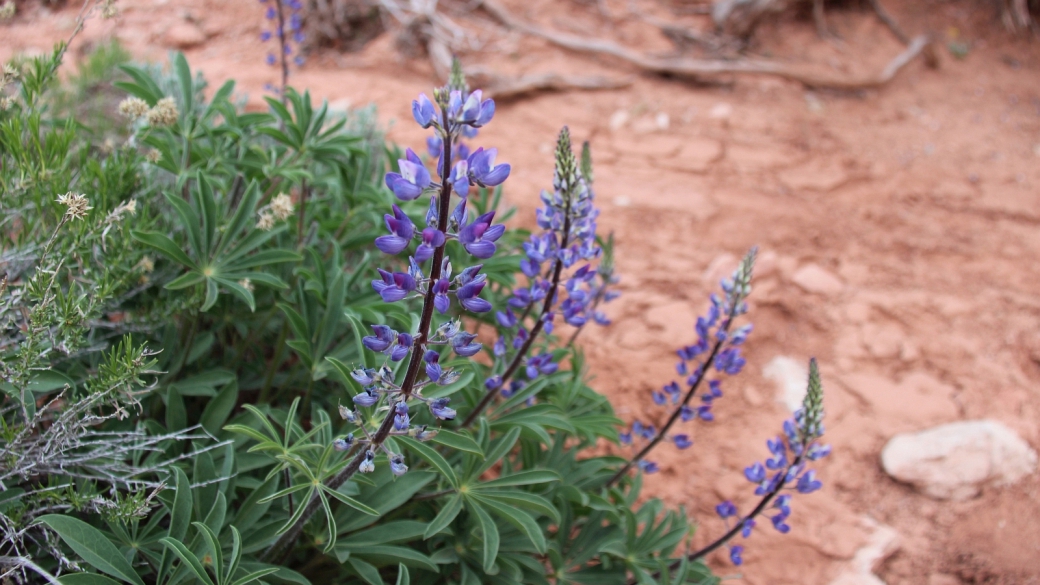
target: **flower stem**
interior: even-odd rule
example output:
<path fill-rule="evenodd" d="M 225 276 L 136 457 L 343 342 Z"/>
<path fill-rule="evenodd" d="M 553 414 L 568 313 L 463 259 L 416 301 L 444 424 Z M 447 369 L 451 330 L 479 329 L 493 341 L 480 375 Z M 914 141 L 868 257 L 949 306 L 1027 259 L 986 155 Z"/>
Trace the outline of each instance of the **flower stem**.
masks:
<path fill-rule="evenodd" d="M 289 73 L 287 56 L 286 52 L 285 27 L 283 4 L 282 0 L 274 0 L 277 8 L 278 26 L 278 33 L 277 35 L 279 43 L 281 72 L 280 98 L 283 105 L 287 104 L 287 97 L 286 93 L 287 87 L 287 81 Z"/>
<path fill-rule="evenodd" d="M 411 396 L 422 362 L 422 347 L 426 344 L 433 315 L 435 295 L 432 284 L 440 278 L 446 242 L 435 248 L 428 287 L 424 301 L 418 333 L 414 338 L 410 359 L 400 393 L 405 401 Z M 357 448 L 347 454 L 354 453 L 353 458 L 347 466 L 325 484 L 329 488 L 335 490 L 351 478 L 358 470 L 368 451 L 377 449 L 385 440 L 393 428 L 394 410 L 390 409 L 377 430 L 372 436 L 365 449 Z M 316 492 L 310 499 L 300 517 L 263 555 L 264 561 L 282 563 L 291 551 L 292 544 L 298 539 L 307 521 L 322 506 L 320 498 Z M 451 184 L 443 179 L 438 201 L 439 206 L 438 229 L 446 233 L 450 209 Z M 452 160 L 452 137 L 450 131 L 445 131 L 444 152 L 442 159 L 442 177 L 446 178 L 450 175 Z M 442 114 L 444 129 L 450 129 L 447 111 Z"/>

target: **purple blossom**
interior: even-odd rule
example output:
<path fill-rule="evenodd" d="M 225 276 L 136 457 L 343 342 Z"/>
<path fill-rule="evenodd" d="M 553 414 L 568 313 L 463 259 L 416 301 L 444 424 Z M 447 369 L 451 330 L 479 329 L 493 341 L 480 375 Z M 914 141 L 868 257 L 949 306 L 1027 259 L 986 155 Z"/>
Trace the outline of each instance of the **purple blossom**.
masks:
<path fill-rule="evenodd" d="M 461 331 L 451 338 L 450 343 L 454 352 L 461 357 L 471 357 L 480 351 L 482 344 L 473 342 L 477 335 Z"/>
<path fill-rule="evenodd" d="M 470 155 L 468 160 L 469 174 L 474 183 L 486 187 L 492 187 L 501 184 L 508 178 L 511 168 L 509 164 L 495 164 L 497 153 L 497 148 L 486 149 L 479 148 Z"/>
<path fill-rule="evenodd" d="M 377 269 L 381 277 L 381 280 L 372 280 L 373 289 L 377 291 L 385 302 L 395 302 L 404 299 L 408 293 L 416 289 L 416 283 L 414 278 L 410 275 L 406 273 L 390 273 L 381 269 Z"/>
<path fill-rule="evenodd" d="M 802 475 L 797 484 L 797 492 L 804 494 L 808 494 L 822 488 L 822 482 L 816 479 L 814 470 L 810 470 Z"/>
<path fill-rule="evenodd" d="M 446 313 L 450 307 L 450 299 L 448 295 L 450 283 L 447 279 L 441 278 L 433 285 L 434 299 L 434 307 L 442 314 Z"/>
<path fill-rule="evenodd" d="M 693 441 L 685 434 L 678 434 L 673 437 L 673 441 L 677 448 L 683 450 L 688 448 L 693 445 Z"/>
<path fill-rule="evenodd" d="M 380 395 L 370 388 L 367 388 L 353 397 L 353 402 L 359 406 L 366 407 L 370 407 L 375 405 L 379 401 Z"/>
<path fill-rule="evenodd" d="M 424 262 L 433 256 L 436 248 L 444 245 L 446 239 L 444 233 L 434 227 L 427 227 L 422 232 L 422 243 L 416 248 L 415 258 L 417 262 Z"/>
<path fill-rule="evenodd" d="M 758 484 L 764 481 L 766 476 L 766 471 L 762 464 L 756 461 L 754 464 L 744 469 L 745 476 L 750 482 Z"/>
<path fill-rule="evenodd" d="M 385 183 L 398 198 L 405 201 L 414 200 L 431 184 L 431 178 L 429 173 L 418 156 L 409 148 L 406 152 L 406 159 L 398 159 L 400 173 L 391 172 L 386 174 Z"/>
<path fill-rule="evenodd" d="M 497 389 L 501 387 L 503 382 L 501 375 L 496 375 L 489 378 L 485 381 L 485 387 L 488 391 L 492 391 Z"/>
<path fill-rule="evenodd" d="M 716 506 L 716 511 L 720 518 L 725 519 L 731 517 L 736 516 L 738 512 L 736 507 L 732 501 L 726 500 Z"/>
<path fill-rule="evenodd" d="M 396 255 L 405 249 L 414 235 L 415 227 L 411 220 L 395 203 L 392 205 L 393 215 L 385 214 L 384 218 L 386 226 L 391 235 L 380 236 L 375 239 L 375 244 L 378 249 L 387 254 Z"/>
<path fill-rule="evenodd" d="M 743 564 L 742 554 L 744 547 L 740 545 L 735 545 L 730 548 L 730 560 L 734 565 L 739 566 Z"/>
<path fill-rule="evenodd" d="M 495 212 L 491 211 L 478 217 L 471 223 L 464 226 L 459 230 L 458 238 L 468 252 L 479 259 L 487 259 L 492 257 L 496 250 L 495 242 L 502 236 L 505 230 L 505 226 L 501 224 L 491 225 Z"/>
<path fill-rule="evenodd" d="M 420 93 L 417 100 L 413 100 L 412 107 L 412 112 L 414 120 L 423 128 L 429 128 L 434 122 L 436 113 L 433 104 L 424 93 Z"/>
<path fill-rule="evenodd" d="M 394 420 L 394 428 L 399 431 L 407 430 L 410 425 L 410 420 L 407 403 L 403 401 L 396 403 L 394 410 L 395 411 Z"/>
<path fill-rule="evenodd" d="M 385 352 L 396 340 L 397 334 L 389 327 L 385 325 L 373 325 L 372 328 L 376 335 L 372 336 L 367 336 L 362 339 L 362 344 L 369 349 L 376 352 Z"/>
<path fill-rule="evenodd" d="M 442 373 L 442 369 L 439 363 L 440 354 L 436 351 L 432 350 L 427 350 L 424 354 L 423 359 L 426 364 L 425 368 L 428 378 L 435 382 L 439 381 Z"/>
<path fill-rule="evenodd" d="M 450 402 L 450 399 L 446 397 L 432 399 L 428 404 L 431 412 L 436 418 L 443 420 L 453 420 L 456 416 L 456 411 L 446 405 Z"/>
<path fill-rule="evenodd" d="M 464 308 L 470 311 L 478 313 L 486 312 L 490 311 L 492 307 L 490 303 L 478 296 L 486 284 L 486 274 L 477 274 L 483 265 L 475 265 L 464 270 L 456 279 L 458 286 L 456 293 L 456 297 Z"/>
<path fill-rule="evenodd" d="M 396 476 L 400 476 L 407 472 L 408 468 L 404 461 L 403 457 L 399 454 L 395 454 L 390 456 L 389 460 L 391 472 Z"/>
<path fill-rule="evenodd" d="M 651 474 L 655 473 L 659 470 L 659 466 L 656 463 L 648 461 L 642 460 L 638 464 L 639 468 L 646 474 Z"/>

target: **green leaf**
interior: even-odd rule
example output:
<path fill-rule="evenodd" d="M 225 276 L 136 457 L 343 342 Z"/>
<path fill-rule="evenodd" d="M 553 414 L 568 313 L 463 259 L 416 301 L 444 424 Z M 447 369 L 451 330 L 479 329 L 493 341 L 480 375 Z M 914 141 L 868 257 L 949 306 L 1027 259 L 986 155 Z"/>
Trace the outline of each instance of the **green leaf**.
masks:
<path fill-rule="evenodd" d="M 144 582 L 114 544 L 100 531 L 92 526 L 71 516 L 52 514 L 39 517 L 35 523 L 43 523 L 51 529 L 79 556 L 90 565 L 99 571 L 137 585 L 144 585 Z"/>
<path fill-rule="evenodd" d="M 174 497 L 170 511 L 170 520 L 168 532 L 168 536 L 182 542 L 186 536 L 192 513 L 193 501 L 193 495 L 190 482 L 184 471 L 178 467 L 174 467 L 175 490 Z M 158 572 L 157 583 L 163 581 L 172 562 L 168 555 L 168 549 L 164 548 Z"/>
<path fill-rule="evenodd" d="M 483 460 L 484 454 L 479 444 L 466 433 L 460 433 L 438 428 L 437 434 L 429 441 L 460 451 L 472 453 L 477 455 Z"/>
<path fill-rule="evenodd" d="M 350 547 L 349 551 L 351 558 L 364 557 L 365 561 L 378 565 L 391 564 L 395 562 L 436 572 L 440 569 L 428 556 L 406 547 L 396 546 L 376 545 L 378 546 L 360 546 Z"/>
<path fill-rule="evenodd" d="M 192 250 L 200 261 L 205 261 L 210 257 L 209 248 L 206 244 L 202 230 L 201 220 L 197 213 L 188 202 L 179 195 L 167 192 L 165 195 L 167 202 L 174 208 L 186 230 Z"/>
<path fill-rule="evenodd" d="M 234 373 L 229 370 L 221 368 L 215 368 L 181 380 L 171 385 L 171 387 L 175 387 L 180 394 L 184 396 L 216 396 L 215 388 L 229 383 L 236 379 Z"/>
<path fill-rule="evenodd" d="M 508 522 L 512 524 L 528 537 L 539 553 L 546 553 L 547 545 L 542 529 L 533 518 L 525 512 L 500 503 L 488 498 L 481 497 L 474 493 L 472 497 L 480 501 L 482 505 L 486 506 Z"/>
<path fill-rule="evenodd" d="M 193 110 L 193 84 L 190 69 L 185 56 L 180 52 L 176 52 L 173 58 L 173 63 L 178 79 L 182 94 L 182 104 L 185 115 Z"/>
<path fill-rule="evenodd" d="M 182 396 L 174 384 L 167 388 L 165 420 L 167 430 L 174 432 L 179 431 L 187 427 L 187 413 Z"/>
<path fill-rule="evenodd" d="M 445 528 L 457 517 L 462 508 L 462 499 L 459 494 L 455 494 L 441 510 L 427 528 L 423 536 L 424 539 L 428 539 L 442 531 Z"/>
<path fill-rule="evenodd" d="M 279 572 L 281 568 L 275 567 L 272 567 L 251 573 L 233 582 L 231 585 L 245 585 L 268 575 Z"/>
<path fill-rule="evenodd" d="M 99 574 L 82 572 L 63 575 L 57 579 L 63 585 L 119 585 L 119 582 Z"/>
<path fill-rule="evenodd" d="M 481 483 L 479 487 L 482 488 L 507 487 L 543 483 L 554 481 L 558 481 L 562 478 L 558 473 L 547 470 L 528 470 L 519 472 L 493 480 Z"/>
<path fill-rule="evenodd" d="M 347 505 L 363 513 L 373 516 L 379 516 L 380 512 L 336 490 L 328 489 L 323 487 L 325 492 Z"/>
<path fill-rule="evenodd" d="M 200 269 L 181 249 L 174 241 L 162 233 L 131 230 L 131 235 L 137 240 L 155 249 L 166 257 L 187 267 L 196 270 Z"/>
<path fill-rule="evenodd" d="M 351 558 L 347 561 L 363 580 L 371 585 L 384 585 L 378 570 L 372 565 L 366 562 Z"/>
<path fill-rule="evenodd" d="M 407 568 L 404 564 L 399 564 L 398 569 L 398 578 L 395 585 L 410 585 L 410 576 L 409 572 Z"/>
<path fill-rule="evenodd" d="M 549 500 L 537 495 L 517 490 L 499 490 L 489 491 L 478 489 L 483 486 L 478 485 L 473 487 L 473 492 L 478 494 L 481 498 L 494 500 L 503 504 L 532 511 L 547 516 L 555 523 L 560 523 L 561 519 L 559 511 Z"/>
<path fill-rule="evenodd" d="M 474 475 L 479 476 L 496 464 L 512 449 L 520 435 L 520 428 L 512 428 L 502 437 L 497 441 L 487 454 L 484 464 L 478 470 Z"/>
<path fill-rule="evenodd" d="M 202 563 L 185 545 L 178 541 L 168 537 L 165 537 L 159 540 L 165 546 L 172 550 L 181 560 L 187 568 L 193 572 L 200 581 L 205 585 L 215 585 L 207 573 Z"/>
<path fill-rule="evenodd" d="M 500 543 L 500 536 L 497 526 L 483 507 L 475 502 L 470 501 L 467 509 L 475 515 L 480 525 L 483 536 L 483 568 L 486 573 L 492 573 L 498 554 Z"/>
<path fill-rule="evenodd" d="M 165 285 L 166 290 L 179 290 L 193 286 L 204 281 L 205 277 L 202 273 L 193 270 L 182 275 L 176 278 Z"/>
<path fill-rule="evenodd" d="M 394 439 L 403 442 L 406 447 L 425 461 L 437 469 L 449 482 L 454 488 L 458 489 L 459 485 L 459 480 L 453 468 L 443 456 L 435 450 L 420 442 L 409 437 L 401 436 Z"/>
<path fill-rule="evenodd" d="M 200 418 L 200 423 L 205 430 L 213 436 L 217 436 L 221 428 L 227 420 L 237 402 L 239 391 L 237 381 L 233 381 L 225 386 L 206 406 Z"/>

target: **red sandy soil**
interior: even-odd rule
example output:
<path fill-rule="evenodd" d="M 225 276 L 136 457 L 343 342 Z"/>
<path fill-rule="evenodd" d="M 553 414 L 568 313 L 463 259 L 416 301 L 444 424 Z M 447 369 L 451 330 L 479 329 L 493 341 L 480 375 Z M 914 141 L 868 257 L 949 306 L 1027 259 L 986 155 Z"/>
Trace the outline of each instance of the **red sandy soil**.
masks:
<path fill-rule="evenodd" d="M 994 418 L 1015 429 L 1036 448 L 1040 445 L 1040 296 L 1040 205 L 1040 43 L 1006 33 L 988 4 L 963 0 L 885 0 L 893 14 L 910 33 L 929 32 L 940 40 L 940 69 L 931 71 L 918 59 L 882 89 L 854 95 L 807 91 L 797 84 L 764 77 L 728 78 L 711 87 L 643 74 L 610 59 L 579 55 L 500 29 L 484 16 L 472 16 L 483 49 L 462 55 L 464 62 L 506 73 L 547 72 L 633 76 L 633 86 L 622 90 L 544 94 L 504 104 L 477 144 L 495 146 L 514 169 L 506 196 L 531 218 L 539 188 L 551 185 L 551 145 L 562 124 L 593 145 L 602 230 L 616 233 L 623 297 L 607 308 L 615 324 L 581 337 L 597 382 L 626 420 L 660 417 L 647 395 L 672 379 L 675 348 L 693 341 L 692 325 L 716 282 L 752 244 L 762 249 L 751 302 L 752 333 L 746 373 L 726 385 L 713 423 L 689 427 L 697 445 L 686 451 L 660 449 L 661 472 L 649 478 L 647 491 L 702 518 L 697 541 L 707 541 L 724 529 L 712 512 L 718 500 L 730 497 L 745 508 L 754 498 L 741 469 L 766 454 L 764 442 L 790 413 L 778 401 L 777 384 L 761 373 L 776 356 L 819 357 L 827 394 L 828 436 L 835 453 L 819 467 L 826 489 L 794 500 L 791 533 L 782 537 L 765 524 L 748 543 L 740 570 L 713 556 L 720 573 L 758 584 L 828 584 L 868 539 L 865 517 L 897 530 L 901 547 L 876 570 L 887 584 L 1040 583 L 1040 484 L 1035 474 L 1008 488 L 987 488 L 978 498 L 962 503 L 937 502 L 889 479 L 879 468 L 879 450 L 893 434 L 962 419 Z M 232 77 L 258 108 L 265 83 L 276 82 L 275 71 L 263 64 L 261 7 L 253 0 L 118 0 L 123 15 L 115 21 L 91 21 L 78 41 L 80 49 L 114 35 L 140 59 L 160 60 L 188 27 L 204 41 L 187 51 L 191 63 L 216 84 Z M 315 52 L 290 82 L 338 105 L 376 103 L 394 141 L 421 147 L 424 134 L 410 121 L 410 100 L 438 82 L 426 60 L 404 58 L 394 51 L 391 35 L 383 35 L 360 53 Z M 809 20 L 786 19 L 760 30 L 752 52 L 833 72 L 875 72 L 902 48 L 868 11 L 844 7 L 827 12 L 841 42 L 819 40 Z M 589 4 L 560 0 L 508 1 L 515 14 L 559 30 L 604 36 L 646 51 L 669 51 L 670 45 L 653 27 L 623 16 L 625 1 L 604 2 L 616 19 L 609 20 Z M 0 57 L 45 50 L 69 35 L 76 11 L 30 8 L 0 29 Z M 966 58 L 956 60 L 944 47 L 953 36 L 971 46 Z M 618 112 L 627 112 L 628 124 L 611 129 Z M 666 17 L 660 5 L 641 3 Z"/>

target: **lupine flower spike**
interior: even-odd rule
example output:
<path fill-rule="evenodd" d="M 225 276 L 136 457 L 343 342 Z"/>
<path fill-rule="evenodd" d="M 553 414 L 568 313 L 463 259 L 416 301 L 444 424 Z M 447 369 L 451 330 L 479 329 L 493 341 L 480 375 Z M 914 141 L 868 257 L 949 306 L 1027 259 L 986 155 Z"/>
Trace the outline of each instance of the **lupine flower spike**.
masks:
<path fill-rule="evenodd" d="M 415 421 L 427 416 L 437 420 L 452 420 L 457 415 L 448 398 L 426 398 L 422 391 L 430 385 L 448 385 L 459 379 L 459 372 L 443 366 L 445 350 L 467 358 L 482 350 L 474 334 L 463 331 L 461 321 L 453 319 L 434 326 L 435 313 L 447 314 L 454 298 L 463 310 L 475 313 L 490 312 L 491 304 L 480 296 L 488 281 L 480 263 L 468 266 L 453 275 L 453 264 L 444 252 L 447 241 L 455 238 L 470 257 L 480 260 L 490 259 L 498 249 L 495 243 L 505 231 L 503 225 L 495 224 L 493 211 L 471 219 L 464 200 L 470 185 L 494 186 L 505 180 L 511 167 L 496 161 L 496 149 L 478 149 L 453 165 L 460 150 L 454 147 L 462 137 L 475 135 L 471 130 L 489 123 L 494 115 L 494 101 L 482 99 L 480 90 L 469 93 L 457 63 L 450 84 L 433 92 L 433 100 L 421 93 L 413 103 L 413 117 L 421 127 L 432 130 L 440 149 L 435 178 L 420 157 L 409 148 L 398 164 L 398 171 L 385 174 L 386 186 L 401 202 L 430 197 L 425 229 L 418 230 L 412 218 L 396 203 L 384 217 L 387 234 L 375 238 L 374 245 L 387 256 L 408 255 L 408 270 L 379 268 L 371 285 L 385 303 L 393 303 L 422 298 L 423 306 L 418 330 L 398 331 L 385 324 L 371 325 L 372 334 L 362 338 L 364 348 L 384 356 L 384 364 L 374 368 L 357 368 L 349 374 L 363 388 L 352 398 L 353 408 L 340 407 L 340 416 L 357 430 L 336 440 L 334 447 L 340 450 L 360 449 L 354 463 L 344 471 L 374 471 L 378 453 L 385 453 L 393 475 L 402 475 L 408 470 L 403 454 L 390 452 L 383 444 L 386 436 L 409 436 L 422 441 L 431 439 L 437 432 Z M 372 417 L 361 415 L 358 409 L 387 413 L 378 428 L 369 430 L 365 425 Z M 388 363 L 408 360 L 403 381 L 398 382 Z M 543 372 L 555 367 L 541 362 L 535 367 Z M 452 192 L 461 198 L 452 204 Z"/>
<path fill-rule="evenodd" d="M 739 350 L 751 331 L 751 325 L 747 324 L 733 330 L 734 319 L 747 312 L 746 298 L 751 292 L 750 284 L 757 249 L 752 247 L 732 276 L 721 281 L 722 296 L 716 293 L 711 295 L 711 304 L 706 314 L 698 318 L 694 328 L 697 335 L 696 343 L 679 349 L 676 370 L 684 379 L 687 390 L 684 395 L 679 382 L 673 381 L 658 390 L 651 391 L 651 400 L 655 405 L 670 409 L 670 415 L 657 433 L 653 426 L 634 421 L 631 431 L 619 433 L 620 442 L 625 446 L 644 443 L 637 454 L 610 479 L 608 485 L 616 483 L 633 467 L 637 466 L 645 472 L 657 469 L 644 459 L 659 444 L 666 441 L 683 451 L 694 444 L 688 433 L 670 434 L 674 424 L 696 420 L 710 422 L 715 419 L 711 409 L 714 402 L 723 396 L 721 376 L 737 375 L 746 363 Z M 701 393 L 700 405 L 692 406 L 691 401 L 706 381 L 707 389 Z"/>
<path fill-rule="evenodd" d="M 521 269 L 528 279 L 526 285 L 514 288 L 506 310 L 496 313 L 496 321 L 505 328 L 513 330 L 498 339 L 493 352 L 497 360 L 485 385 L 488 392 L 462 424 L 469 427 L 499 393 L 509 395 L 540 376 L 549 375 L 557 370 L 551 353 L 543 352 L 533 357 L 529 355 L 540 333 L 552 334 L 558 312 L 566 324 L 581 328 L 594 313 L 592 282 L 597 273 L 590 263 L 600 257 L 601 250 L 596 241 L 596 219 L 598 215 L 591 186 L 591 158 L 585 153 L 581 166 L 573 152 L 569 130 L 565 126 L 560 133 L 555 154 L 556 161 L 552 194 L 543 191 L 541 195 L 543 206 L 537 212 L 538 225 L 544 231 L 532 235 L 524 245 L 525 257 L 521 262 Z M 475 181 L 482 185 L 496 185 L 498 168 L 494 163 L 494 153 L 478 150 L 470 157 L 470 169 Z M 492 232 L 492 228 L 482 229 L 482 216 L 475 221 L 475 239 L 460 233 L 460 240 L 475 256 L 494 249 L 493 243 L 501 234 Z M 510 380 L 518 373 L 527 379 Z M 528 315 L 534 320 L 530 325 L 524 321 Z"/>

